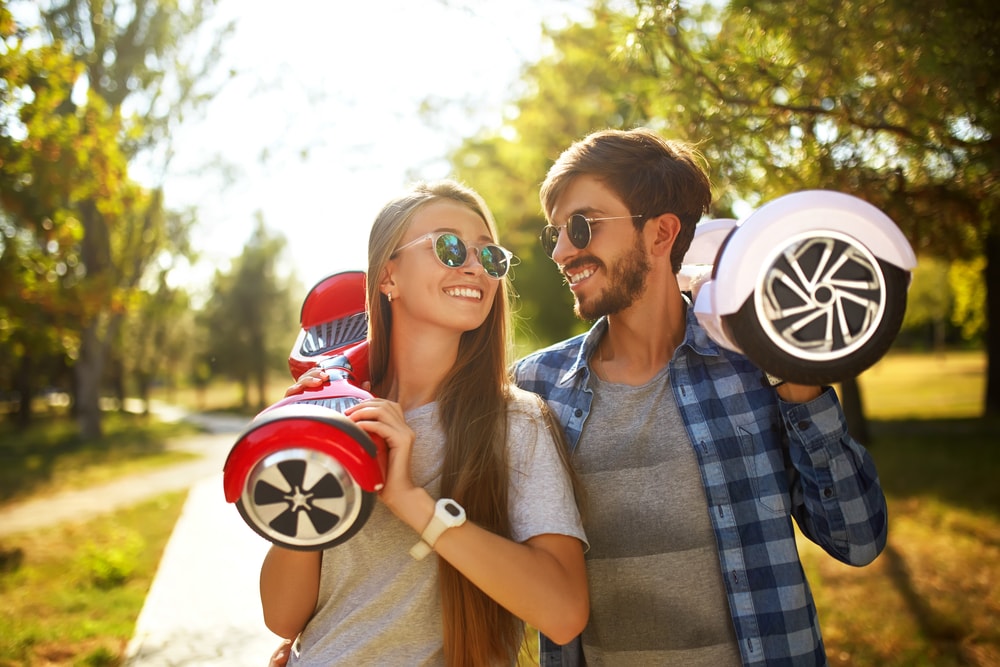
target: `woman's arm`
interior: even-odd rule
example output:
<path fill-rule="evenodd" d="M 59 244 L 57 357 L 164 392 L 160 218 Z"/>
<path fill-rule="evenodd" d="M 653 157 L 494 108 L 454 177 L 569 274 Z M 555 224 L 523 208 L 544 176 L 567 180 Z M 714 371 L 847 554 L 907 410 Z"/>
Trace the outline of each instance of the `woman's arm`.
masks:
<path fill-rule="evenodd" d="M 297 551 L 272 545 L 266 555 L 261 568 L 260 591 L 265 625 L 278 636 L 289 639 L 296 637 L 302 630 L 314 612 L 318 597 L 320 574 L 321 551 Z"/>
<path fill-rule="evenodd" d="M 435 545 L 435 550 L 473 583 L 501 605 L 557 643 L 567 643 L 583 631 L 589 614 L 589 597 L 582 543 L 577 538 L 565 535 L 549 534 L 535 536 L 520 545 L 468 522 L 461 527 L 446 531 Z"/>
<path fill-rule="evenodd" d="M 557 534 L 539 534 L 519 544 L 469 522 L 445 531 L 433 549 L 480 589 L 512 613 L 557 642 L 568 642 L 583 630 L 589 616 L 589 598 L 582 542 L 575 537 Z M 346 409 L 345 413 L 363 429 L 383 437 L 389 447 L 389 463 L 386 483 L 379 497 L 393 513 L 413 529 L 415 544 L 433 516 L 436 500 L 421 487 L 414 485 L 410 476 L 410 457 L 415 434 L 406 424 L 399 405 L 379 398 Z"/>

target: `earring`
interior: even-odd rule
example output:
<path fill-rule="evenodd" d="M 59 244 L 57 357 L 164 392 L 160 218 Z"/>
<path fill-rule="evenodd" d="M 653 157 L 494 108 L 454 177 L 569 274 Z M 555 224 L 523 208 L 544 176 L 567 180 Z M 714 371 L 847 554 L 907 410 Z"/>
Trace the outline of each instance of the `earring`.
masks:
<path fill-rule="evenodd" d="M 386 294 L 388 302 L 391 303 L 393 299 L 392 293 L 390 292 L 389 292 Z"/>

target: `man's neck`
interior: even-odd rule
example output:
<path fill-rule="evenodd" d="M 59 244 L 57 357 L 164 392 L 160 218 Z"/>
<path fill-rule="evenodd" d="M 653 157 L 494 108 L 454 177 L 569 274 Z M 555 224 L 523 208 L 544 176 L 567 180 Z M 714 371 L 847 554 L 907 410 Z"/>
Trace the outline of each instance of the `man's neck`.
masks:
<path fill-rule="evenodd" d="M 634 386 L 644 384 L 662 370 L 672 358 L 675 350 L 683 342 L 686 320 L 686 306 L 679 290 L 675 287 L 671 290 L 647 290 L 642 297 L 627 309 L 608 317 L 608 330 L 602 338 L 591 360 L 591 364 L 601 378 L 607 381 Z"/>

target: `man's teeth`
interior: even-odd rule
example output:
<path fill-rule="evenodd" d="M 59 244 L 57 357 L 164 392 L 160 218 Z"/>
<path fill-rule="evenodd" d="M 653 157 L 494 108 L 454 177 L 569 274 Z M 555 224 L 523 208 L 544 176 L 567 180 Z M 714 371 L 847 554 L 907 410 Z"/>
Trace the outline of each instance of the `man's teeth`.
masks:
<path fill-rule="evenodd" d="M 446 294 L 451 296 L 481 299 L 483 294 L 480 290 L 469 288 L 453 288 L 446 290 Z"/>
<path fill-rule="evenodd" d="M 580 272 L 571 275 L 567 275 L 567 278 L 570 284 L 575 284 L 589 277 L 595 273 L 595 269 L 589 268 Z"/>

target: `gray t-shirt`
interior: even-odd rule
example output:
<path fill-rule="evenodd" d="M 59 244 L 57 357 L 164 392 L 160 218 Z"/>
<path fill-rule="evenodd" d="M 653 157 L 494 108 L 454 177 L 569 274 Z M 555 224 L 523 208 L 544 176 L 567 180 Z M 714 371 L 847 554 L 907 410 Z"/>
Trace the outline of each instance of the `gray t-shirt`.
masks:
<path fill-rule="evenodd" d="M 323 552 L 317 609 L 300 636 L 298 657 L 293 654 L 289 664 L 299 666 L 365 665 L 410 666 L 443 664 L 443 640 L 436 554 L 417 562 L 407 553 L 420 537 L 379 502 L 361 530 L 347 541 Z M 570 483 L 534 395 L 516 389 L 509 420 L 509 459 L 511 467 L 509 509 L 514 541 L 522 542 L 539 534 L 565 534 L 586 541 Z M 428 404 L 405 414 L 406 422 L 416 433 L 411 466 L 412 479 L 436 498 L 440 495 L 440 464 L 443 459 L 444 436 L 438 424 L 437 404 Z"/>
<path fill-rule="evenodd" d="M 604 382 L 593 373 L 590 380 L 595 399 L 572 460 L 586 490 L 586 530 L 592 545 L 586 556 L 591 598 L 591 616 L 582 638 L 588 667 L 619 665 L 674 665 L 716 667 L 741 664 L 728 606 L 700 471 L 664 368 L 648 384 L 633 386 Z"/>

